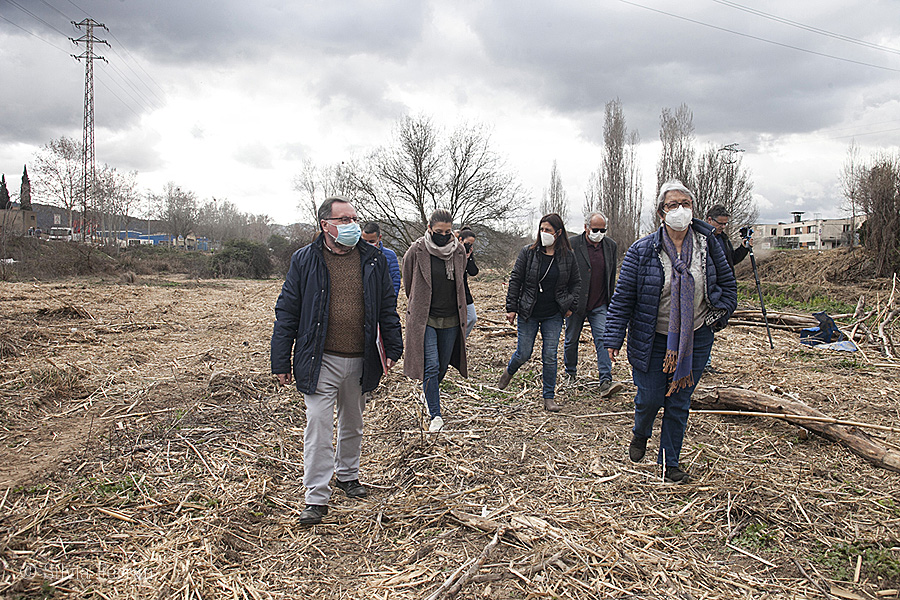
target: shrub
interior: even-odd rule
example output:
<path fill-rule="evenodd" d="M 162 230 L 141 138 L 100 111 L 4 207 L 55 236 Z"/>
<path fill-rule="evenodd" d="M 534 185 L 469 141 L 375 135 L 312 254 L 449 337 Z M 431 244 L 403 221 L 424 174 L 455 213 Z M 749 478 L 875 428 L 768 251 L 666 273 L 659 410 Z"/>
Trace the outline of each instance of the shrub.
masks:
<path fill-rule="evenodd" d="M 246 239 L 238 239 L 225 242 L 223 250 L 215 254 L 212 259 L 213 269 L 218 277 L 235 278 L 247 277 L 257 279 L 264 279 L 269 277 L 273 270 L 273 263 L 268 249 L 266 245 Z"/>

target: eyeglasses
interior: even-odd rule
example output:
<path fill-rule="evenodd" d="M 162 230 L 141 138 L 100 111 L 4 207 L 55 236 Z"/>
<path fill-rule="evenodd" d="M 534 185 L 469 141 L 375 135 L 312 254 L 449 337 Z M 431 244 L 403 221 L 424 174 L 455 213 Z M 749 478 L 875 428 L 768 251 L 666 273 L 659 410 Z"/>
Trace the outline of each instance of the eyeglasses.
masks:
<path fill-rule="evenodd" d="M 686 200 L 679 203 L 675 202 L 666 203 L 663 207 L 667 210 L 675 210 L 680 206 L 688 209 L 692 209 L 692 200 Z"/>
<path fill-rule="evenodd" d="M 359 218 L 355 216 L 353 217 L 344 217 L 334 218 L 329 218 L 324 220 L 331 221 L 335 221 L 339 223 L 344 225 L 352 223 L 359 223 Z"/>
<path fill-rule="evenodd" d="M 728 225 L 728 221 L 722 222 L 717 219 L 712 219 L 713 222 L 719 226 L 724 227 L 725 227 Z"/>
<path fill-rule="evenodd" d="M 602 232 L 600 233 L 605 233 L 607 230 L 607 228 L 603 227 L 605 228 L 591 228 L 591 232 L 593 233 Z"/>

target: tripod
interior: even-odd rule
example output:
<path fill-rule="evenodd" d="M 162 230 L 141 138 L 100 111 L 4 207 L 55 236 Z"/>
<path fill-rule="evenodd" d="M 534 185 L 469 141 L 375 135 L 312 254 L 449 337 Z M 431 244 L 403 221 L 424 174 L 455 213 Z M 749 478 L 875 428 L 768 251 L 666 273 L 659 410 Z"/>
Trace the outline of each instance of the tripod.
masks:
<path fill-rule="evenodd" d="M 764 320 L 770 345 L 770 348 L 774 349 L 774 345 L 767 317 L 766 309 L 764 303 L 760 280 L 752 246 L 748 243 L 752 234 L 752 229 L 746 228 L 741 230 L 741 235 L 747 245 L 748 249 L 757 290 L 760 302 L 761 310 Z"/>

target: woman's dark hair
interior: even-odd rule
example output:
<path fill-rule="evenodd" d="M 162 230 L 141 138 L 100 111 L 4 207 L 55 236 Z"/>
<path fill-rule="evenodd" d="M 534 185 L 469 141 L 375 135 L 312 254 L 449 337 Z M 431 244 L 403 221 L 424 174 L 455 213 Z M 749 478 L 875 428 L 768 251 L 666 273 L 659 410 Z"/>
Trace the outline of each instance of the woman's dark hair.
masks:
<path fill-rule="evenodd" d="M 462 240 L 466 240 L 470 238 L 475 239 L 476 237 L 475 233 L 467 226 L 463 226 L 459 231 L 459 238 Z"/>
<path fill-rule="evenodd" d="M 428 227 L 432 227 L 437 223 L 444 222 L 452 224 L 452 216 L 448 210 L 442 209 L 436 209 L 432 214 L 429 219 L 428 223 Z"/>
<path fill-rule="evenodd" d="M 546 222 L 557 232 L 556 239 L 554 243 L 555 250 L 563 254 L 571 250 L 571 248 L 563 220 L 557 213 L 551 213 L 542 217 L 539 223 L 539 227 L 536 239 L 531 248 L 539 251 L 542 247 L 540 236 L 540 225 Z"/>

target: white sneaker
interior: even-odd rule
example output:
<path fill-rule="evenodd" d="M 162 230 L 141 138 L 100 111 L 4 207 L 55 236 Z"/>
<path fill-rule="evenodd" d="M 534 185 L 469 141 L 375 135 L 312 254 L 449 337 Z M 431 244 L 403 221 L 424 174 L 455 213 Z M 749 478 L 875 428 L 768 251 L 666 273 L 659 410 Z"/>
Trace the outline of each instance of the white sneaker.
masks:
<path fill-rule="evenodd" d="M 429 428 L 429 432 L 438 432 L 442 430 L 444 426 L 444 422 L 441 416 L 436 416 L 431 420 Z"/>

